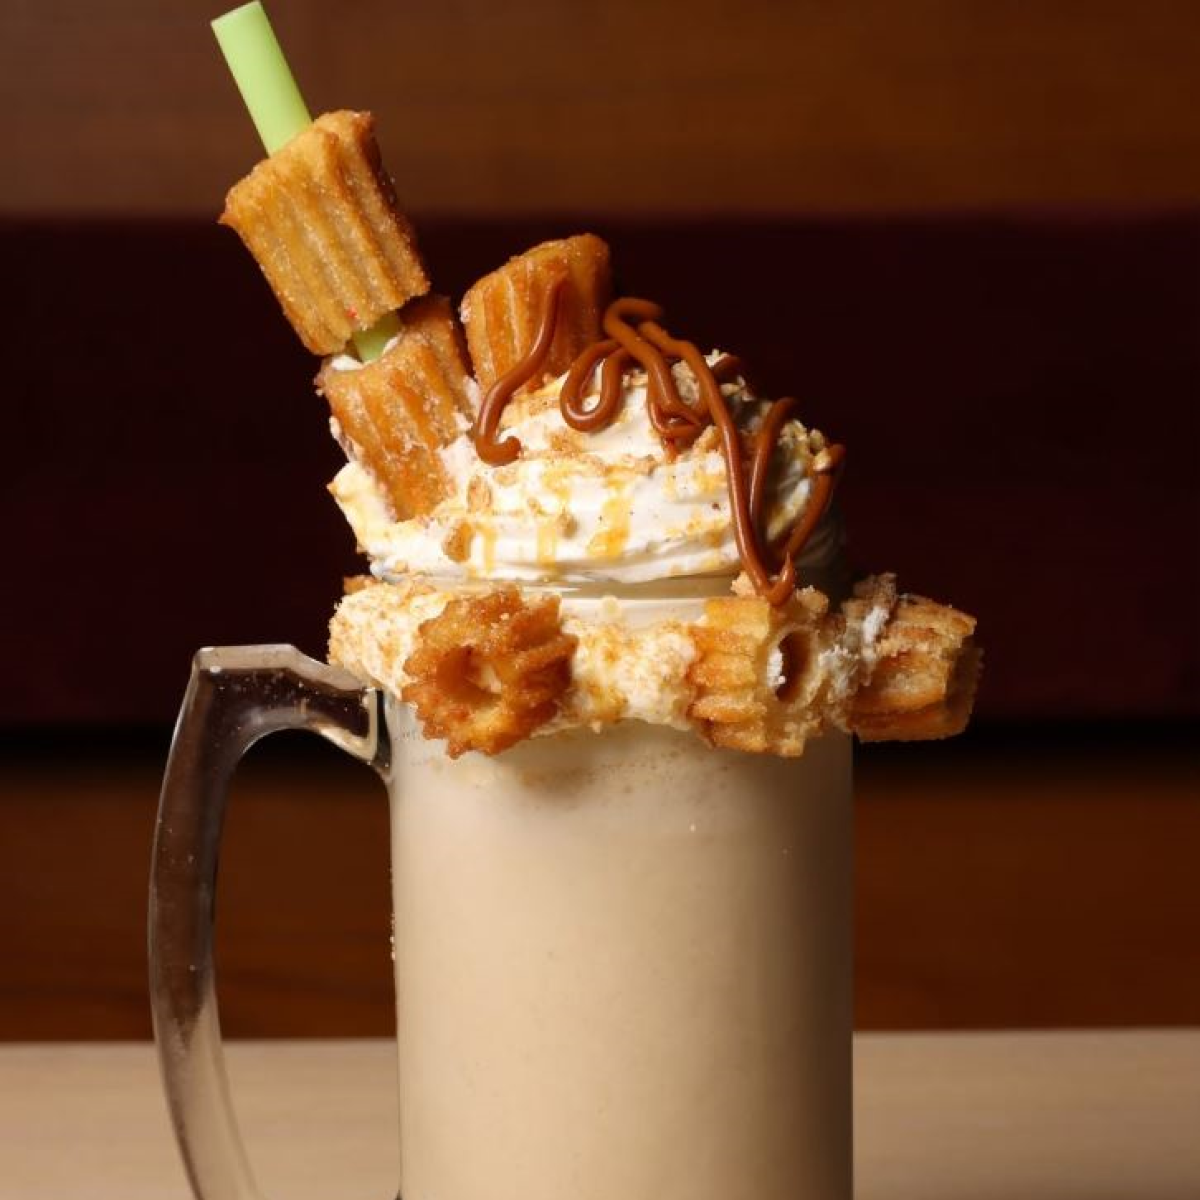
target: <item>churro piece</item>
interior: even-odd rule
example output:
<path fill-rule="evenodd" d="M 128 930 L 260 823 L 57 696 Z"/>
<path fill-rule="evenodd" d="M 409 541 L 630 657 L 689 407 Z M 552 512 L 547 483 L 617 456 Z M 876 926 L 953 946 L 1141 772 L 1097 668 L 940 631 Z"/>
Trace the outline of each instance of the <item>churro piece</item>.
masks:
<path fill-rule="evenodd" d="M 827 601 L 823 594 L 807 587 L 781 608 L 758 596 L 721 597 L 706 602 L 704 618 L 690 630 L 698 654 L 689 675 L 696 694 L 688 714 L 711 744 L 752 752 L 800 756 L 807 740 L 824 728 L 822 696 L 827 679 L 821 653 L 841 625 L 827 618 Z"/>
<path fill-rule="evenodd" d="M 570 663 L 577 639 L 562 632 L 558 597 L 524 598 L 516 587 L 509 586 L 478 595 L 453 598 L 438 615 L 420 624 L 415 648 L 403 666 L 410 681 L 402 690 L 402 698 L 412 703 L 427 738 L 446 738 L 448 754 L 454 759 L 470 749 L 493 755 L 526 738 L 556 715 L 561 698 L 570 686 Z"/>
<path fill-rule="evenodd" d="M 601 337 L 601 320 L 611 294 L 611 270 L 608 244 L 592 234 L 585 234 L 540 244 L 475 283 L 463 299 L 461 310 L 476 378 L 484 391 L 528 354 L 533 345 L 543 297 L 556 278 L 566 278 L 558 306 L 556 332 L 542 370 L 519 390 L 531 390 L 566 371 L 579 353 Z"/>
<path fill-rule="evenodd" d="M 949 737 L 962 731 L 970 716 L 983 658 L 972 638 L 976 623 L 974 617 L 920 596 L 901 595 L 875 649 L 875 667 L 851 700 L 847 724 L 863 740 L 925 740 Z"/>
<path fill-rule="evenodd" d="M 837 613 L 827 611 L 825 597 L 807 588 L 782 610 L 757 597 L 741 596 L 708 601 L 703 620 L 691 629 L 698 656 L 689 675 L 696 694 L 688 713 L 711 743 L 749 751 L 791 756 L 802 753 L 806 739 L 831 726 L 850 730 L 865 741 L 934 739 L 960 733 L 970 717 L 982 656 L 971 639 L 976 624 L 973 617 L 920 596 L 898 595 L 891 574 L 865 579 Z"/>
<path fill-rule="evenodd" d="M 358 367 L 327 359 L 316 379 L 317 390 L 327 398 L 345 451 L 374 477 L 388 497 L 393 516 L 401 519 L 429 512 L 451 492 L 451 482 L 437 450 L 453 441 L 470 424 L 472 409 L 468 366 L 460 332 L 448 299 L 431 295 L 407 306 L 400 314 L 400 331 L 378 359 Z"/>
<path fill-rule="evenodd" d="M 229 191 L 220 221 L 236 230 L 259 265 L 302 342 L 312 353 L 325 355 L 339 352 L 354 334 L 371 328 L 378 320 L 429 289 L 410 223 L 397 209 L 392 183 L 383 170 L 370 113 L 340 111 L 325 114 L 260 163 Z"/>
<path fill-rule="evenodd" d="M 694 730 L 711 743 L 745 751 L 793 756 L 803 753 L 806 740 L 833 728 L 856 733 L 865 740 L 935 738 L 960 732 L 969 714 L 980 664 L 972 617 L 928 600 L 899 594 L 892 575 L 871 576 L 837 611 L 813 588 L 799 593 L 782 609 L 746 593 L 710 600 L 698 622 L 670 620 L 644 627 L 574 615 L 561 621 L 557 601 L 508 585 L 481 595 L 441 591 L 415 578 L 398 584 L 353 581 L 331 623 L 330 660 L 414 703 L 429 737 L 449 737 L 459 748 L 493 752 L 532 734 L 587 726 L 595 730 L 628 718 Z"/>

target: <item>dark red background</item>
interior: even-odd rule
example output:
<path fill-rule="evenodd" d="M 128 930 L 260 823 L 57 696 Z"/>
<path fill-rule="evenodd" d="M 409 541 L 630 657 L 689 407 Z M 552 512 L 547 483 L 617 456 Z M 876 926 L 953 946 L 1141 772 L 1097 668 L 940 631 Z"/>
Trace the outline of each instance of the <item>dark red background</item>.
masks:
<path fill-rule="evenodd" d="M 648 222 L 420 222 L 435 284 L 457 298 L 473 279 L 539 238 L 592 227 L 612 240 L 624 290 L 660 298 L 675 330 L 744 355 L 765 387 L 802 396 L 806 418 L 850 447 L 843 497 L 856 565 L 899 570 L 902 584 L 977 612 L 988 661 L 979 710 L 982 720 L 1188 717 L 1200 710 L 1200 501 L 1197 488 L 1200 319 L 1200 217 L 1075 218 Z M 164 723 L 173 716 L 193 648 L 206 643 L 293 641 L 318 654 L 342 575 L 359 569 L 350 535 L 323 487 L 340 462 L 309 380 L 315 371 L 232 233 L 199 223 L 9 222 L 0 227 L 0 266 L 8 299 L 8 437 L 4 476 L 6 685 L 0 692 L 0 723 Z"/>

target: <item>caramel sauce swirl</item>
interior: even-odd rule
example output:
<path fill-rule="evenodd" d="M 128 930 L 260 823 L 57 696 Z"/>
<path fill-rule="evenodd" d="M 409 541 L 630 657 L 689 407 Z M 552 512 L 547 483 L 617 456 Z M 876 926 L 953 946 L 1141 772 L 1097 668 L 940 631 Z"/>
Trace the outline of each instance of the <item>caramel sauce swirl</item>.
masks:
<path fill-rule="evenodd" d="M 659 349 L 673 355 L 687 363 L 696 378 L 709 420 L 717 427 L 725 464 L 735 540 L 743 566 L 759 594 L 765 594 L 772 584 L 749 513 L 749 500 L 745 476 L 740 435 L 718 384 L 703 355 L 693 343 L 673 338 L 655 322 L 646 321 L 638 331 Z"/>
<path fill-rule="evenodd" d="M 605 427 L 614 420 L 619 410 L 624 369 L 631 357 L 614 338 L 594 343 L 582 352 L 572 365 L 560 390 L 560 412 L 567 425 L 580 432 L 591 432 Z M 598 401 L 590 409 L 584 406 L 583 393 L 597 365 L 603 361 Z"/>
<path fill-rule="evenodd" d="M 791 415 L 796 405 L 795 397 L 783 397 L 772 405 L 759 430 L 754 449 L 749 480 L 749 517 L 757 530 L 760 526 L 767 473 L 784 425 Z"/>
<path fill-rule="evenodd" d="M 664 310 L 652 301 L 626 296 L 611 303 L 602 320 L 607 337 L 584 350 L 571 366 L 560 389 L 559 406 L 565 424 L 579 432 L 595 432 L 609 425 L 619 414 L 624 370 L 635 361 L 647 375 L 647 412 L 652 425 L 670 452 L 693 443 L 710 424 L 716 428 L 725 466 L 735 542 L 741 563 L 757 592 L 775 606 L 785 604 L 797 587 L 796 561 L 827 510 L 846 454 L 842 445 L 829 445 L 815 456 L 812 463 L 813 488 L 801 519 L 774 546 L 768 543 L 763 514 L 767 478 L 782 432 L 797 403 L 789 396 L 774 402 L 762 422 L 748 462 L 741 436 L 720 385 L 738 374 L 742 363 L 732 355 L 724 355 L 712 366 L 694 343 L 673 337 L 660 323 Z M 534 342 L 528 354 L 490 388 L 481 405 L 473 438 L 481 459 L 494 466 L 510 463 L 520 454 L 520 442 L 514 437 L 496 440 L 502 412 L 517 390 L 541 369 L 553 340 L 564 279 L 562 275 L 550 285 L 543 300 Z M 686 363 L 697 383 L 700 405 L 692 404 L 681 395 L 672 370 L 672 360 Z M 600 371 L 599 395 L 589 405 L 583 396 L 598 367 Z"/>
<path fill-rule="evenodd" d="M 528 353 L 509 370 L 492 384 L 481 403 L 472 436 L 477 452 L 482 460 L 492 466 L 501 466 L 513 462 L 520 454 L 521 444 L 514 436 L 498 440 L 499 423 L 504 410 L 519 388 L 535 376 L 542 368 L 549 353 L 555 334 L 561 298 L 567 277 L 564 271 L 550 283 L 543 296 L 534 341 Z"/>

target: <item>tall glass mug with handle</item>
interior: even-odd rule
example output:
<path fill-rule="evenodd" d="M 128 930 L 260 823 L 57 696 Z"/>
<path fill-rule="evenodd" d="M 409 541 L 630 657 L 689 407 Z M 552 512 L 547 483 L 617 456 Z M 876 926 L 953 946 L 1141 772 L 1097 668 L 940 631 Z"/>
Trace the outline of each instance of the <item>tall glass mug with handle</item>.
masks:
<path fill-rule="evenodd" d="M 627 721 L 600 734 L 578 729 L 530 739 L 493 758 L 471 753 L 452 761 L 438 742 L 425 740 L 404 703 L 286 645 L 203 650 L 197 655 L 166 772 L 154 848 L 150 903 L 151 977 L 155 1031 L 171 1115 L 193 1189 L 202 1200 L 259 1198 L 237 1129 L 223 1064 L 213 960 L 215 883 L 227 789 L 240 756 L 258 739 L 279 729 L 311 729 L 375 769 L 386 782 L 391 810 L 402 1200 L 848 1200 L 851 1194 L 851 783 L 849 738 L 839 733 L 815 739 L 798 759 L 712 748 L 675 729 Z"/>
<path fill-rule="evenodd" d="M 587 231 L 539 243 L 478 277 L 456 305 L 429 277 L 366 113 L 340 109 L 311 119 L 259 4 L 250 2 L 213 24 L 268 155 L 229 190 L 221 220 L 243 239 L 304 346 L 323 360 L 316 382 L 347 460 L 329 487 L 370 564 L 371 577 L 350 585 L 331 621 L 330 656 L 352 675 L 280 646 L 207 650 L 198 655 L 167 768 L 154 852 L 150 928 L 154 1017 L 169 1102 L 193 1187 L 201 1200 L 257 1198 L 235 1122 L 223 1068 L 212 952 L 216 872 L 227 787 L 240 757 L 257 738 L 282 728 L 311 728 L 374 768 L 387 783 L 391 814 L 402 1198 L 406 1200 L 849 1200 L 851 1193 L 850 737 L 945 737 L 966 724 L 979 667 L 971 616 L 899 589 L 890 574 L 846 586 L 832 498 L 846 450 L 800 420 L 798 400 L 760 395 L 737 359 L 684 338 L 659 303 L 615 291 L 608 244 Z M 753 291 L 712 277 L 713 290 L 744 306 Z"/>

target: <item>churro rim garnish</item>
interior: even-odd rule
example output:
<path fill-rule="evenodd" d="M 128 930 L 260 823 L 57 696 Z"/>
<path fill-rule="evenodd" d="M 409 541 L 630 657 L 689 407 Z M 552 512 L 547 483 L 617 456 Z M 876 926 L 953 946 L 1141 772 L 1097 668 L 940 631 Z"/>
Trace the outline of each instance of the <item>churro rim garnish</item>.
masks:
<path fill-rule="evenodd" d="M 826 596 L 814 589 L 794 593 L 785 606 L 772 604 L 763 596 L 724 596 L 707 601 L 703 619 L 689 628 L 698 655 L 688 674 L 696 693 L 688 713 L 706 739 L 715 744 L 751 752 L 798 755 L 808 737 L 820 732 L 827 718 L 822 693 L 830 684 L 820 651 L 835 640 L 842 624 L 837 616 L 829 614 Z M 780 678 L 771 681 L 771 658 L 778 657 Z"/>
<path fill-rule="evenodd" d="M 562 614 L 558 596 L 535 595 L 512 584 L 468 594 L 415 580 L 399 585 L 352 580 L 331 624 L 329 659 L 412 704 L 427 736 L 447 738 L 452 755 L 471 750 L 494 754 L 526 738 L 570 728 L 598 728 L 631 719 L 691 729 L 713 745 L 790 757 L 802 754 L 806 740 L 835 727 L 867 740 L 921 740 L 950 736 L 966 724 L 979 674 L 974 619 L 950 607 L 897 590 L 894 575 L 860 580 L 851 596 L 835 609 L 816 588 L 799 589 L 784 606 L 772 606 L 761 596 L 733 594 L 707 599 L 702 614 L 685 621 L 672 617 L 645 625 Z"/>
<path fill-rule="evenodd" d="M 456 596 L 439 614 L 420 624 L 415 647 L 403 666 L 410 679 L 400 696 L 413 705 L 426 737 L 446 738 L 448 754 L 454 759 L 470 749 L 493 755 L 523 740 L 554 717 L 571 681 L 571 661 L 577 638 L 562 632 L 559 597 L 528 598 L 511 584 L 477 595 Z"/>

